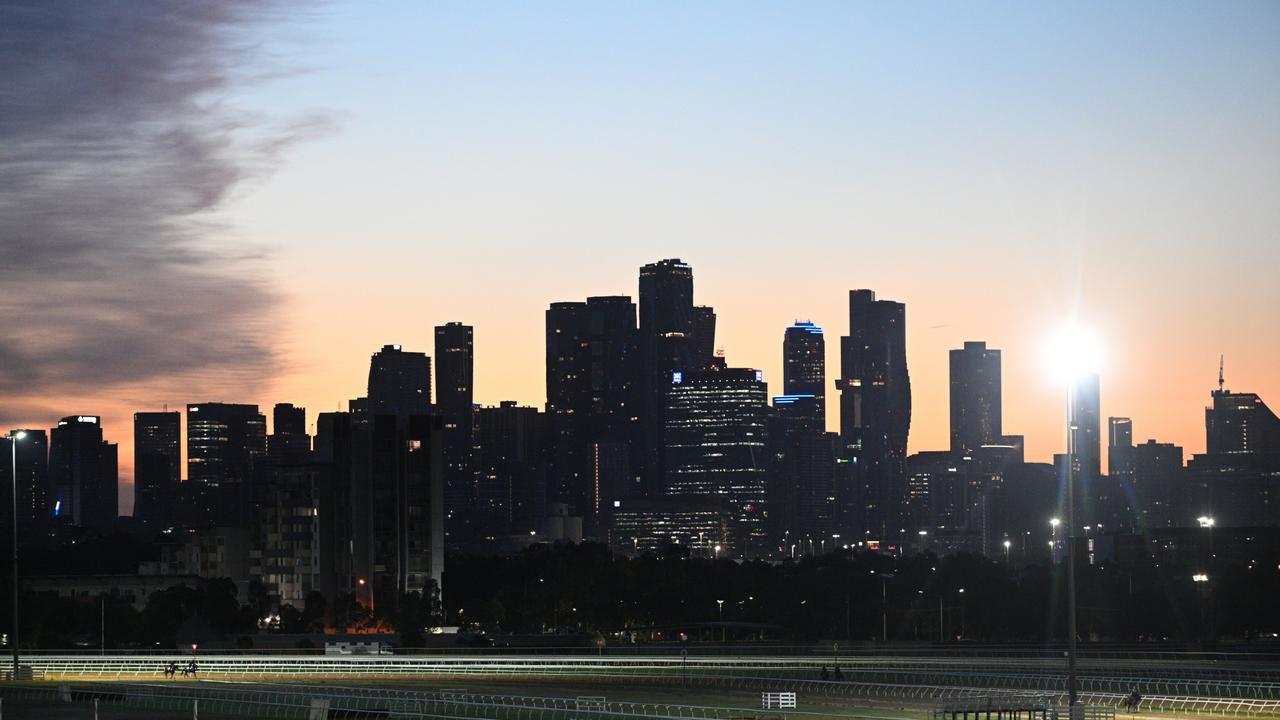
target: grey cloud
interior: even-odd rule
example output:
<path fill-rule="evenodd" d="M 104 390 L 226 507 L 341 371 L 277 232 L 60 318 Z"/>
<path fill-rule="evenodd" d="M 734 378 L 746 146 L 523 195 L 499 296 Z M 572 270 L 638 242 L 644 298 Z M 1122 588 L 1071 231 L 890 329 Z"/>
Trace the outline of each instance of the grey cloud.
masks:
<path fill-rule="evenodd" d="M 261 249 L 238 246 L 215 218 L 231 188 L 269 169 L 281 150 L 323 127 L 323 119 L 309 118 L 278 129 L 266 128 L 260 118 L 225 104 L 226 91 L 261 67 L 247 38 L 256 24 L 280 20 L 273 4 L 243 0 L 210 2 L 109 0 L 74 2 L 37 0 L 0 5 L 0 288 L 0 404 L 16 407 L 39 396 L 65 396 L 169 378 L 193 392 L 235 389 L 245 393 L 276 370 L 272 346 L 274 291 L 265 279 Z"/>

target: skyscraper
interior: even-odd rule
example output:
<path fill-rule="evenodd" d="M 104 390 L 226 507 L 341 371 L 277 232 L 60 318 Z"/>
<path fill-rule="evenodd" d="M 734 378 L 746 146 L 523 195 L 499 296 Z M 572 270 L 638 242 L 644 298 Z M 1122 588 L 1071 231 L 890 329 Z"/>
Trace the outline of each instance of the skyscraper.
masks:
<path fill-rule="evenodd" d="M 181 478 L 180 415 L 178 411 L 140 412 L 134 414 L 134 518 L 140 522 L 163 527 L 176 522 L 174 507 Z"/>
<path fill-rule="evenodd" d="M 876 299 L 872 290 L 851 290 L 850 295 L 850 335 L 841 338 L 841 377 L 836 383 L 841 392 L 840 421 L 841 442 L 852 469 L 841 499 L 846 531 L 884 536 L 899 525 L 900 513 L 906 502 L 905 456 L 910 426 L 911 396 L 905 344 L 905 306 L 901 303 Z"/>
<path fill-rule="evenodd" d="M 281 460 L 298 461 L 304 458 L 311 450 L 311 439 L 306 430 L 306 408 L 297 407 L 290 403 L 278 403 L 273 408 L 273 418 L 272 433 L 267 442 L 268 454 L 272 459 Z"/>
<path fill-rule="evenodd" d="M 548 443 L 549 499 L 568 504 L 584 518 L 587 535 L 602 538 L 604 516 L 613 498 L 637 492 L 639 404 L 636 389 L 637 372 L 636 307 L 627 296 L 589 297 L 586 302 L 554 302 L 546 313 L 547 353 L 546 368 Z"/>
<path fill-rule="evenodd" d="M 708 365 L 715 356 L 716 313 L 713 307 L 700 305 L 693 307 L 692 356 L 690 362 L 696 367 Z"/>
<path fill-rule="evenodd" d="M 1133 432 L 1132 419 L 1125 417 L 1108 417 L 1108 475 L 1114 479 L 1131 479 L 1134 469 L 1133 446 Z"/>
<path fill-rule="evenodd" d="M 672 373 L 666 396 L 665 468 L 667 494 L 676 497 L 703 498 L 721 495 L 727 503 L 735 553 L 741 557 L 763 554 L 767 547 L 767 477 L 769 466 L 766 450 L 767 387 L 759 371 L 750 369 L 712 368 L 701 371 Z"/>
<path fill-rule="evenodd" d="M 797 322 L 784 331 L 783 354 L 784 358 L 783 377 L 783 389 L 786 396 L 813 396 L 814 401 L 807 404 L 820 428 L 825 428 L 825 343 L 822 329 L 811 322 Z"/>
<path fill-rule="evenodd" d="M 641 358 L 640 387 L 642 398 L 640 412 L 643 475 L 645 490 L 650 494 L 660 495 L 665 476 L 663 442 L 665 400 L 672 372 L 683 372 L 695 369 L 693 290 L 693 269 L 678 259 L 665 259 L 641 267 L 639 277 L 639 346 Z"/>
<path fill-rule="evenodd" d="M 47 432 L 42 429 L 15 429 L 0 438 L 0 508 L 11 507 L 11 494 L 16 484 L 18 494 L 17 511 L 20 531 L 32 524 L 45 522 L 51 514 L 49 478 L 49 445 Z M 7 529 L 11 521 L 8 513 L 0 511 L 0 526 Z M 17 442 L 15 458 L 11 436 L 20 432 L 26 435 Z M 16 463 L 17 480 L 15 484 L 10 475 Z"/>
<path fill-rule="evenodd" d="M 459 322 L 450 322 L 444 325 L 435 327 L 435 367 L 436 405 L 443 414 L 464 414 L 471 412 L 473 401 L 474 357 L 473 344 L 473 327 Z"/>
<path fill-rule="evenodd" d="M 475 459 L 478 477 L 476 511 L 483 526 L 494 534 L 526 534 L 536 528 L 546 504 L 546 469 L 544 461 L 544 429 L 546 416 L 535 408 L 518 406 L 514 401 L 502 401 L 498 407 L 481 407 L 477 413 L 477 453 Z"/>
<path fill-rule="evenodd" d="M 436 407 L 444 422 L 443 439 L 445 510 L 451 534 L 465 520 L 475 501 L 474 481 L 471 461 L 474 433 L 473 392 L 474 362 L 473 349 L 473 327 L 457 322 L 451 322 L 435 328 L 435 382 L 437 398 Z"/>
<path fill-rule="evenodd" d="M 261 470 L 266 451 L 266 419 L 259 411 L 257 405 L 217 403 L 187 405 L 187 434 L 188 482 L 193 483 L 192 492 L 199 496 L 197 512 L 201 523 L 217 525 L 244 525 L 250 518 L 251 487 L 256 473 Z"/>
<path fill-rule="evenodd" d="M 442 421 L 434 415 L 413 415 L 404 419 L 402 430 L 397 416 L 384 414 L 372 417 L 368 474 L 353 481 L 354 575 L 370 583 L 374 592 L 394 603 L 402 594 L 426 591 L 433 585 L 438 588 L 442 574 L 444 549 Z"/>
<path fill-rule="evenodd" d="M 405 425 L 409 416 L 429 414 L 431 405 L 431 360 L 423 353 L 402 350 L 400 345 L 386 345 L 371 357 L 368 385 L 368 412 L 370 416 L 389 415 L 397 417 L 400 425 Z"/>
<path fill-rule="evenodd" d="M 1212 392 L 1211 404 L 1205 411 L 1206 453 L 1194 456 L 1187 465 L 1185 494 L 1175 506 L 1177 525 L 1192 525 L 1199 516 L 1214 517 L 1218 526 L 1274 526 L 1280 523 L 1280 420 L 1257 393 L 1228 391 L 1220 369 L 1217 389 Z"/>
<path fill-rule="evenodd" d="M 50 433 L 49 481 L 53 489 L 55 510 L 58 516 L 68 518 L 72 525 L 105 529 L 111 528 L 118 515 L 118 446 L 104 440 L 100 416 L 65 416 Z"/>
<path fill-rule="evenodd" d="M 1207 454 L 1217 454 L 1280 453 L 1280 418 L 1254 393 L 1236 393 L 1220 388 L 1211 395 L 1213 404 L 1205 410 Z"/>
<path fill-rule="evenodd" d="M 1075 380 L 1075 387 L 1072 395 L 1074 423 L 1070 430 L 1073 442 L 1078 480 L 1086 483 L 1097 479 L 1100 473 L 1100 390 L 1099 375 L 1091 373 L 1083 375 Z"/>
<path fill-rule="evenodd" d="M 950 350 L 950 423 L 951 451 L 958 455 L 970 455 L 982 446 L 1000 442 L 1002 435 L 1001 352 L 997 349 L 988 349 L 985 342 L 966 341 L 962 349 Z"/>

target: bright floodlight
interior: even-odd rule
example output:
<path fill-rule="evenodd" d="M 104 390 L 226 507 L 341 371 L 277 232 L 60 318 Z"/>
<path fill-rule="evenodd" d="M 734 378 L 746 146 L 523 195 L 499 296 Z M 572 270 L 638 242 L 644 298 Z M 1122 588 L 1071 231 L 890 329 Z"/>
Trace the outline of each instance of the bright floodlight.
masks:
<path fill-rule="evenodd" d="M 1050 520 L 1050 525 L 1054 527 L 1055 528 L 1060 524 L 1060 520 L 1059 519 L 1055 517 Z"/>
<path fill-rule="evenodd" d="M 1213 527 L 1215 524 L 1215 518 L 1207 516 L 1202 516 L 1196 519 L 1200 527 Z"/>
<path fill-rule="evenodd" d="M 1047 347 L 1047 364 L 1054 376 L 1064 381 L 1072 381 L 1084 375 L 1098 371 L 1101 360 L 1101 348 L 1094 336 L 1076 326 L 1071 326 L 1052 338 Z"/>
<path fill-rule="evenodd" d="M 20 440 L 26 437 L 27 433 L 20 430 L 13 433 L 12 436 L 15 439 Z"/>

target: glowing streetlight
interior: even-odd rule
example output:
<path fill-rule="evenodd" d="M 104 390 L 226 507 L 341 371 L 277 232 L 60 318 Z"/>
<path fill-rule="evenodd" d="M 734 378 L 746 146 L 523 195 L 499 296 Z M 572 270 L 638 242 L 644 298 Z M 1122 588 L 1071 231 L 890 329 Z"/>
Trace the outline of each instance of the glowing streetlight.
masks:
<path fill-rule="evenodd" d="M 1003 541 L 1003 546 L 1005 550 L 1006 554 L 1006 562 L 1008 563 L 1010 560 L 1011 549 L 1012 543 L 1008 538 Z"/>
<path fill-rule="evenodd" d="M 1215 518 L 1208 516 L 1202 516 L 1196 519 L 1200 527 L 1205 528 L 1209 528 L 1214 527 L 1216 523 Z"/>
<path fill-rule="evenodd" d="M 12 552 L 13 624 L 11 642 L 13 662 L 13 671 L 12 680 L 19 680 L 19 573 L 18 538 L 18 488 L 16 466 L 16 453 L 18 442 L 26 437 L 27 433 L 21 430 L 10 432 L 11 457 L 12 501 Z"/>
<path fill-rule="evenodd" d="M 1067 446 L 1065 488 L 1067 564 L 1068 624 L 1068 656 L 1067 681 L 1069 712 L 1074 717 L 1074 709 L 1078 702 L 1078 686 L 1076 672 L 1076 633 L 1075 543 L 1074 490 L 1078 450 L 1076 446 L 1078 420 L 1075 415 L 1077 390 L 1081 379 L 1087 375 L 1096 372 L 1101 363 L 1102 355 L 1100 345 L 1093 335 L 1073 324 L 1053 338 L 1047 348 L 1048 365 L 1054 375 L 1067 385 L 1067 414 L 1066 418 Z M 1056 536 L 1057 521 L 1051 521 Z"/>

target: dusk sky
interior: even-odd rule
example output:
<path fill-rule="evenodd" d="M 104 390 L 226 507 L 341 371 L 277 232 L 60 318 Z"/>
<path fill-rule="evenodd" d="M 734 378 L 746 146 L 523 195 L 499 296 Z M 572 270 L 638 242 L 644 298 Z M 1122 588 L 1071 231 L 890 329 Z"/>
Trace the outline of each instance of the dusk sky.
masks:
<path fill-rule="evenodd" d="M 1280 407 L 1280 4 L 1270 2 L 880 3 L 328 3 L 305 9 L 244 1 L 166 11 L 148 3 L 7 5 L 0 18 L 0 294 L 0 427 L 52 427 L 61 415 L 103 414 L 108 439 L 120 443 L 122 481 L 132 479 L 131 413 L 211 400 L 305 405 L 309 421 L 363 394 L 370 354 L 388 342 L 432 354 L 433 326 L 455 320 L 476 326 L 476 400 L 544 404 L 544 312 L 549 302 L 636 292 L 639 265 L 674 256 L 694 266 L 696 302 L 716 307 L 718 341 L 731 365 L 762 368 L 773 394 L 780 393 L 782 329 L 798 318 L 826 328 L 829 382 L 839 374 L 839 336 L 848 332 L 847 290 L 865 287 L 905 304 L 913 403 L 910 451 L 947 447 L 947 350 L 978 339 L 1004 351 L 1004 431 L 1026 435 L 1028 460 L 1047 460 L 1063 447 L 1064 388 L 1045 369 L 1047 340 L 1074 318 L 1103 343 L 1102 414 L 1132 416 L 1136 441 L 1153 438 L 1204 451 L 1204 408 L 1225 354 L 1227 385 Z M 838 403 L 830 400 L 827 425 L 838 426 Z"/>

